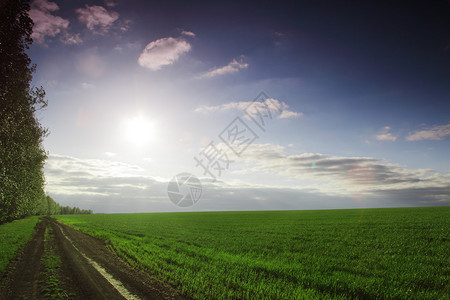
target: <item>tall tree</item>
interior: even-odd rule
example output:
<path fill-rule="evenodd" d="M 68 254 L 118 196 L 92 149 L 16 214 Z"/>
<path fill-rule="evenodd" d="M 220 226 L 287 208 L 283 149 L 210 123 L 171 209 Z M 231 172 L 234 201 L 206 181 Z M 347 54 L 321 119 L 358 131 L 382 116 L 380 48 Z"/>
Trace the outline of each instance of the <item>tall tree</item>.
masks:
<path fill-rule="evenodd" d="M 28 0 L 0 0 L 0 224 L 9 221 L 29 215 L 39 213 L 44 197 L 44 178 L 42 169 L 46 158 L 46 154 L 42 146 L 42 141 L 46 134 L 46 129 L 41 126 L 36 116 L 36 111 L 46 106 L 45 95 L 43 88 L 32 88 L 30 85 L 35 67 L 25 52 L 32 43 L 31 35 L 33 23 L 28 14 L 30 8 Z"/>

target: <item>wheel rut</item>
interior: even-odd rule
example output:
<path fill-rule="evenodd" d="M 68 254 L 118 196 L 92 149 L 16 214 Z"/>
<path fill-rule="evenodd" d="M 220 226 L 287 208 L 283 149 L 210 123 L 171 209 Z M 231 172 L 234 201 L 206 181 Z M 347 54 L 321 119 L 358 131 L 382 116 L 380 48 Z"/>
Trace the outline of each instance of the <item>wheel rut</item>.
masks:
<path fill-rule="evenodd" d="M 188 299 L 170 286 L 154 279 L 149 275 L 134 269 L 125 263 L 114 253 L 108 249 L 104 241 L 93 237 L 66 225 L 60 223 L 49 217 L 44 217 L 37 225 L 31 238 L 16 261 L 11 263 L 0 282 L 0 299 L 124 299 Z"/>

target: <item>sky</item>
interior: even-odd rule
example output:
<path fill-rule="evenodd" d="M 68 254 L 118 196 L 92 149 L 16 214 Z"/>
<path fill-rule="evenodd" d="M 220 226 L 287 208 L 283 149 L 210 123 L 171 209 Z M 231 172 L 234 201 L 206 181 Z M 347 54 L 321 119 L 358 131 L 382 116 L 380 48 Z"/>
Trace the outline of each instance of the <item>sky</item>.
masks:
<path fill-rule="evenodd" d="M 45 166 L 46 190 L 58 203 L 106 213 L 185 211 L 321 209 L 450 205 L 450 4 L 446 1 L 296 1 L 289 2 L 237 1 L 216 2 L 112 0 L 108 1 L 59 1 L 33 0 L 29 14 L 34 22 L 33 43 L 28 53 L 37 70 L 33 79 L 33 86 L 44 86 L 48 107 L 38 113 L 39 120 L 51 132 L 43 143 L 49 157 Z M 181 207 L 172 202 L 168 192 L 169 182 L 181 173 L 191 174 L 201 182 L 201 194 L 190 207 Z"/>

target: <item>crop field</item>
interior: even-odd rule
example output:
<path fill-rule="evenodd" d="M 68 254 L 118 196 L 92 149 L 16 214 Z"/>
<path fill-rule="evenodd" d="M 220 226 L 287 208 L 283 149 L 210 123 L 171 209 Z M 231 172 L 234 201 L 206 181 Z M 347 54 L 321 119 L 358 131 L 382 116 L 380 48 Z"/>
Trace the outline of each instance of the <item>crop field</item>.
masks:
<path fill-rule="evenodd" d="M 39 220 L 39 217 L 30 217 L 28 218 L 14 221 L 10 223 L 4 224 L 0 226 L 0 275 L 5 271 L 5 268 L 16 253 L 18 249 L 24 245 L 30 238 L 33 232 L 34 228 Z"/>
<path fill-rule="evenodd" d="M 450 266 L 450 207 L 429 208 L 362 209 L 356 210 L 230 212 L 172 213 L 55 216 L 60 221 L 106 241 L 112 249 L 130 264 L 160 280 L 170 283 L 185 294 L 195 298 L 225 298 L 318 299 L 328 298 L 336 299 L 359 298 L 436 299 L 448 297 Z"/>

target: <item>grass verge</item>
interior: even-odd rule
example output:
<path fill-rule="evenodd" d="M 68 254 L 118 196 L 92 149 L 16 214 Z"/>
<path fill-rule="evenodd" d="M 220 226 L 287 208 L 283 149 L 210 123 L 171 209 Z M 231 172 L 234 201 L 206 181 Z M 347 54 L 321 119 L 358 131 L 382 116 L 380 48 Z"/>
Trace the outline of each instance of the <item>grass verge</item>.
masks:
<path fill-rule="evenodd" d="M 18 250 L 26 244 L 30 239 L 33 233 L 35 227 L 39 220 L 40 217 L 34 216 L 23 219 L 14 221 L 6 224 L 0 225 L 0 275 L 4 272 L 11 259 L 14 258 Z"/>

